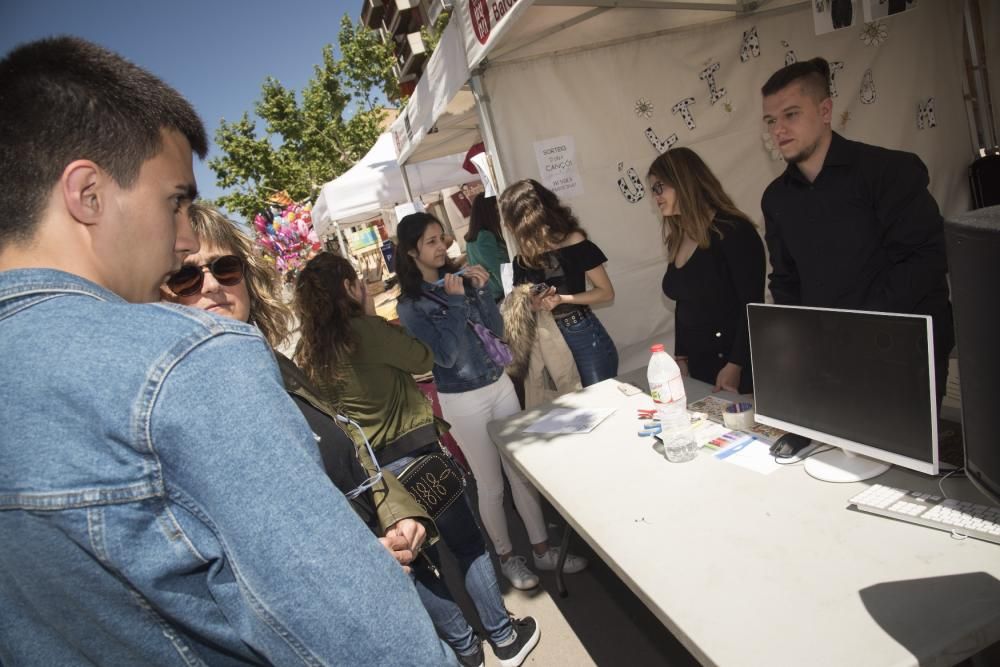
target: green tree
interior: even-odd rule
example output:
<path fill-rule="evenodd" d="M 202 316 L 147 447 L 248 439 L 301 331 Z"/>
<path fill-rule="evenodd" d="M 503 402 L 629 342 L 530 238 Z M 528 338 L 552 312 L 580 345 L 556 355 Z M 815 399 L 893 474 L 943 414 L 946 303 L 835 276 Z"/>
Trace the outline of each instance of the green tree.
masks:
<path fill-rule="evenodd" d="M 214 202 L 248 221 L 266 207 L 269 196 L 284 191 L 295 201 L 313 200 L 323 184 L 347 170 L 370 149 L 377 139 L 385 112 L 382 100 L 398 100 L 399 92 L 392 69 L 393 56 L 391 43 L 384 43 L 376 33 L 362 26 L 356 26 L 345 13 L 338 38 L 340 58 L 335 58 L 332 45 L 323 47 L 321 64 L 314 66 L 314 74 L 299 96 L 272 77 L 266 78 L 253 110 L 255 117 L 246 112 L 235 122 L 222 121 L 214 137 L 222 154 L 208 161 L 218 186 L 228 191 Z M 263 133 L 258 131 L 258 118 L 263 124 Z"/>

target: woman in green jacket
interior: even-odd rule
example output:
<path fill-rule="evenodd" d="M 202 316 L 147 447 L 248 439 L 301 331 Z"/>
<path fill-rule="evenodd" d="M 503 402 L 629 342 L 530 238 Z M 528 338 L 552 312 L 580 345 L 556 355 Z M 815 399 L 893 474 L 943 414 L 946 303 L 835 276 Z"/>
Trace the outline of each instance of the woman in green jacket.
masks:
<path fill-rule="evenodd" d="M 341 256 L 323 252 L 312 259 L 297 277 L 295 303 L 300 322 L 300 340 L 295 359 L 327 399 L 361 425 L 384 470 L 397 472 L 423 454 L 440 451 L 439 436 L 449 425 L 433 416 L 431 404 L 419 389 L 412 375 L 426 373 L 435 366 L 431 349 L 400 327 L 391 325 L 374 313 L 374 304 L 352 265 Z M 468 594 L 474 602 L 496 656 L 504 667 L 519 666 L 538 641 L 539 631 L 533 618 L 512 619 L 504 606 L 495 572 L 466 492 L 460 500 L 451 504 L 434 519 L 441 537 L 458 562 Z M 483 653 L 480 641 L 447 590 L 438 582 L 417 570 L 418 590 L 440 635 L 451 645 L 463 665 L 482 665 Z M 438 559 L 435 546 L 425 550 L 433 561 Z"/>
<path fill-rule="evenodd" d="M 505 297 L 500 275 L 500 268 L 502 264 L 511 262 L 501 228 L 499 212 L 496 197 L 486 198 L 482 192 L 474 198 L 468 231 L 465 236 L 466 243 L 467 263 L 471 265 L 481 265 L 491 274 L 488 285 L 495 301 L 499 302 Z"/>

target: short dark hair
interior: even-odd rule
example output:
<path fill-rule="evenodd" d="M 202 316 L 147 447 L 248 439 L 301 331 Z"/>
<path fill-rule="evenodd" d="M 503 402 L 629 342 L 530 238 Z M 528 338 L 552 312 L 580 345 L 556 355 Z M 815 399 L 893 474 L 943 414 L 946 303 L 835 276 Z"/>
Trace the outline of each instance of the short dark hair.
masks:
<path fill-rule="evenodd" d="M 33 238 L 50 192 L 67 164 L 77 159 L 91 159 L 125 189 L 134 184 L 142 164 L 162 150 L 162 129 L 173 129 L 184 135 L 198 157 L 205 157 L 208 143 L 204 125 L 191 105 L 180 94 L 157 77 L 103 47 L 78 38 L 62 36 L 27 43 L 10 52 L 0 63 L 0 209 L 6 212 L 0 220 L 0 248 L 13 241 L 23 242 Z"/>
<path fill-rule="evenodd" d="M 797 81 L 808 91 L 821 100 L 831 97 L 830 82 L 830 68 L 828 62 L 820 57 L 809 60 L 793 63 L 782 68 L 773 74 L 761 88 L 762 96 L 766 97 L 776 93 Z"/>

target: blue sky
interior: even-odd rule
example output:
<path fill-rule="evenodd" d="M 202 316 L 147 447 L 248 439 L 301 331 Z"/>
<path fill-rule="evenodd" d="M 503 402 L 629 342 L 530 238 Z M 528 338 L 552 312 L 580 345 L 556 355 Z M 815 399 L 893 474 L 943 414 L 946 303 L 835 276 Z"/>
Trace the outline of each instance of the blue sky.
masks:
<path fill-rule="evenodd" d="M 221 118 L 234 122 L 245 111 L 251 112 L 264 78 L 269 75 L 299 91 L 312 75 L 314 65 L 320 61 L 323 44 L 336 44 L 341 16 L 347 13 L 357 22 L 362 6 L 361 0 L 289 0 L 282 2 L 255 0 L 171 0 L 165 3 L 148 0 L 95 0 L 88 2 L 65 0 L 0 0 L 0 54 L 5 54 L 19 43 L 57 34 L 70 34 L 89 39 L 117 52 L 149 70 L 180 91 L 197 108 L 212 139 Z M 222 194 L 206 162 L 195 161 L 195 172 L 201 193 L 209 199 Z M 208 156 L 217 154 L 214 143 Z"/>

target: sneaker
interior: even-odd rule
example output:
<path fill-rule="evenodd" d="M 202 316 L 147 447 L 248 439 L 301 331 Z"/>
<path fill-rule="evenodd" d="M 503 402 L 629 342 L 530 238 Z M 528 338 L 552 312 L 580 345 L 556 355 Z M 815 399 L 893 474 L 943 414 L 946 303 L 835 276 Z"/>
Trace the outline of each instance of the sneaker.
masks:
<path fill-rule="evenodd" d="M 484 667 L 485 662 L 483 649 L 481 643 L 477 638 L 474 645 L 474 649 L 473 653 L 466 655 L 456 654 L 459 664 L 463 667 Z"/>
<path fill-rule="evenodd" d="M 537 569 L 545 571 L 554 571 L 557 567 L 559 556 L 559 548 L 555 547 L 550 547 L 546 553 L 542 555 L 534 554 L 534 564 Z M 586 568 L 588 564 L 586 558 L 572 554 L 567 554 L 563 567 L 564 574 L 571 574 L 576 573 Z"/>
<path fill-rule="evenodd" d="M 491 642 L 494 653 L 502 667 L 517 667 L 522 664 L 527 656 L 539 642 L 540 630 L 536 622 L 531 616 L 520 619 L 511 618 L 514 632 L 514 638 L 512 642 L 504 646 L 497 646 Z"/>
<path fill-rule="evenodd" d="M 511 584 L 515 588 L 521 590 L 528 590 L 537 586 L 540 578 L 527 567 L 525 558 L 521 556 L 512 556 L 505 561 L 501 561 L 501 570 L 503 575 Z"/>

